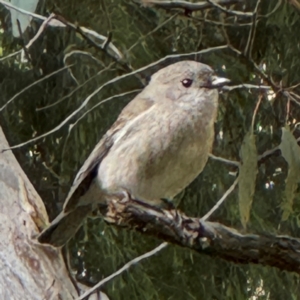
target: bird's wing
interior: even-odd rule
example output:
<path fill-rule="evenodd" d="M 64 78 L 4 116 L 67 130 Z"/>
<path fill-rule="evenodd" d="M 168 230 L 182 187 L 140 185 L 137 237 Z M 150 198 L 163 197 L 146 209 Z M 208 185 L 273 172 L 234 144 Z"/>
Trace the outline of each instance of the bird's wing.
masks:
<path fill-rule="evenodd" d="M 116 133 L 125 126 L 128 121 L 132 120 L 144 112 L 152 107 L 154 103 L 153 99 L 147 97 L 143 97 L 143 92 L 138 95 L 123 109 L 118 118 L 112 126 L 103 137 L 95 147 L 91 154 L 84 163 L 77 174 L 71 187 L 65 202 L 64 207 L 64 213 L 72 210 L 76 207 L 79 202 L 80 198 L 86 193 L 90 186 L 93 180 L 97 175 L 98 167 L 103 159 L 107 154 L 114 143 L 114 138 Z"/>

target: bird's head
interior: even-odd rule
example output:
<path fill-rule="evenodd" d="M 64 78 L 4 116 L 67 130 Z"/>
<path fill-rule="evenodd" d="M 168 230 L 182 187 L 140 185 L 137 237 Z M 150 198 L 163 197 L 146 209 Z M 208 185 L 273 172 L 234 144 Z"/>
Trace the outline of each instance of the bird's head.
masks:
<path fill-rule="evenodd" d="M 194 61 L 181 61 L 161 69 L 152 76 L 149 85 L 149 89 L 154 89 L 163 96 L 179 103 L 179 104 L 188 103 L 198 104 L 207 102 L 208 101 L 215 103 L 217 106 L 218 96 L 217 89 L 228 82 L 230 80 L 215 76 L 212 68 L 205 64 Z"/>

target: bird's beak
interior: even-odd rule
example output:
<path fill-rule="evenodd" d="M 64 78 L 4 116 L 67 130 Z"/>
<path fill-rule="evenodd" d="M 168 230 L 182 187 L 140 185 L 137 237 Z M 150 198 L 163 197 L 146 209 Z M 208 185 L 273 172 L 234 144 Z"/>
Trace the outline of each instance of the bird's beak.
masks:
<path fill-rule="evenodd" d="M 230 80 L 229 79 L 215 76 L 213 76 L 212 79 L 211 84 L 211 88 L 218 88 L 223 86 L 230 82 Z"/>

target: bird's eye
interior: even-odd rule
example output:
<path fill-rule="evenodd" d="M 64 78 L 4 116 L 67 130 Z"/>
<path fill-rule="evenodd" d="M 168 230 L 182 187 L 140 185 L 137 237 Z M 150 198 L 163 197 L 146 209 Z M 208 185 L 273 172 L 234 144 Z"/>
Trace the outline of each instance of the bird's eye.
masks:
<path fill-rule="evenodd" d="M 192 79 L 185 79 L 181 81 L 183 86 L 186 88 L 190 87 L 192 85 L 193 81 Z"/>

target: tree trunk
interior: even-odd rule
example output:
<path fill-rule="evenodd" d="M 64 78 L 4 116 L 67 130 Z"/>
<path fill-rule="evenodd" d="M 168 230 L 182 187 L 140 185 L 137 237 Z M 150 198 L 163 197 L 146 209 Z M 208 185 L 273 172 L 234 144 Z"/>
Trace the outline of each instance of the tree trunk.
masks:
<path fill-rule="evenodd" d="M 23 172 L 11 151 L 0 152 L 0 216 L 1 220 L 0 239 L 0 261 L 1 265 L 0 280 L 0 299 L 4 300 L 9 299 L 23 300 L 60 299 L 73 299 L 79 296 L 69 276 L 60 250 L 39 245 L 34 241 L 33 237 L 38 234 L 42 226 L 48 222 L 47 214 L 43 203 L 24 172 Z M 8 144 L 0 127 L 0 149 L 8 148 Z"/>

